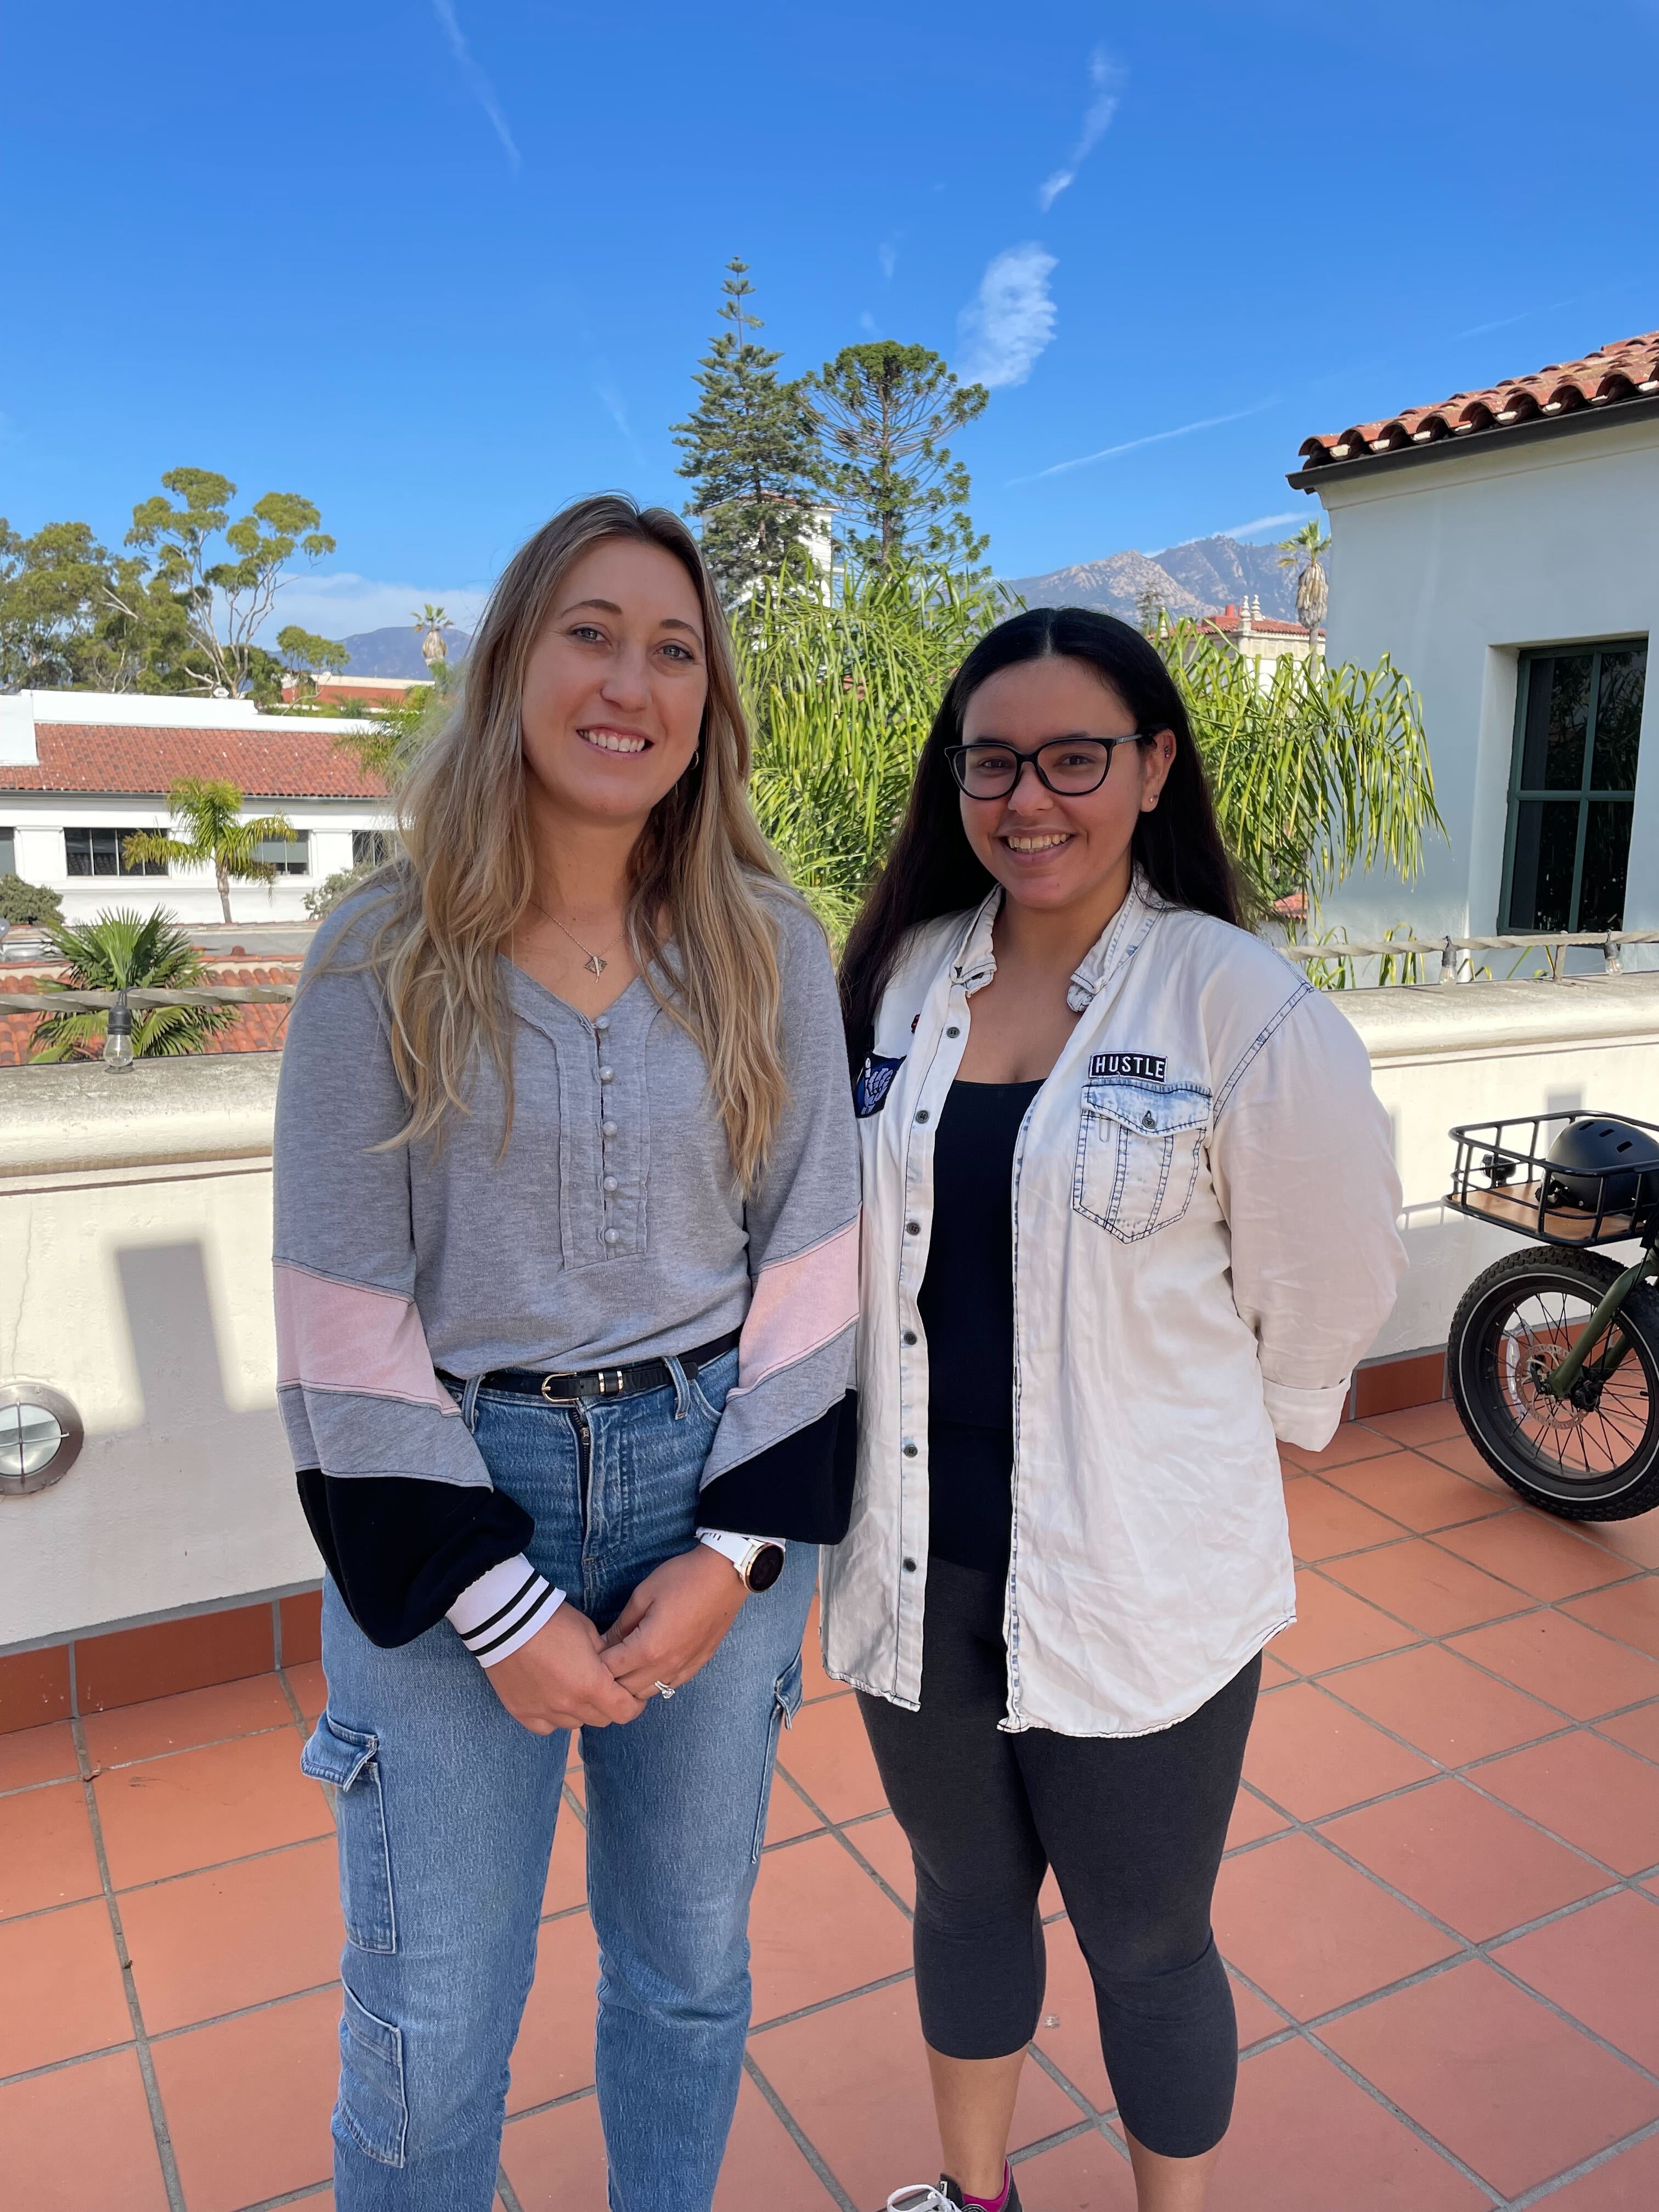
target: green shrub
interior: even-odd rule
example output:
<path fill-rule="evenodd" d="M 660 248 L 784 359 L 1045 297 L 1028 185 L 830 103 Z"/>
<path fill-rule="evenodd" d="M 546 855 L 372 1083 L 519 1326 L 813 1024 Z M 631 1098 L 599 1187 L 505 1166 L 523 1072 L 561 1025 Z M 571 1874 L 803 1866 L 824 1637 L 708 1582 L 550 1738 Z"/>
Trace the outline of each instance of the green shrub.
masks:
<path fill-rule="evenodd" d="M 61 924 L 63 919 L 62 899 L 51 890 L 29 884 L 14 873 L 0 874 L 0 924 L 52 927 Z"/>

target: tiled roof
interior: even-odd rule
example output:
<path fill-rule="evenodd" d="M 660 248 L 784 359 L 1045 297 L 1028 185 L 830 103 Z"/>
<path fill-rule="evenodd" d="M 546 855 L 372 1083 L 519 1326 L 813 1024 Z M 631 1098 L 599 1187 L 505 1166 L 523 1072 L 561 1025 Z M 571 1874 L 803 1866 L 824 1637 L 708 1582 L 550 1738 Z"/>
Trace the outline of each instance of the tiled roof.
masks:
<path fill-rule="evenodd" d="M 290 730 L 133 727 L 36 721 L 37 766 L 0 763 L 0 790 L 165 795 L 181 778 L 193 776 L 228 780 L 250 798 L 294 799 L 304 797 L 368 799 L 384 796 L 384 783 L 363 773 L 350 753 L 338 748 L 335 737 L 295 724 Z"/>
<path fill-rule="evenodd" d="M 1252 612 L 1250 628 L 1254 634 L 1307 639 L 1306 627 L 1298 623 L 1264 617 Z M 1228 635 L 1239 630 L 1243 625 L 1237 605 L 1229 603 L 1219 614 L 1206 617 L 1205 626 Z"/>
<path fill-rule="evenodd" d="M 1398 415 L 1307 439 L 1299 449 L 1310 471 L 1335 463 L 1468 438 L 1475 433 L 1504 430 L 1587 409 L 1605 412 L 1623 403 L 1659 395 L 1659 331 L 1605 345 L 1580 360 L 1553 365 L 1485 390 L 1455 393 L 1442 402 L 1406 409 Z"/>

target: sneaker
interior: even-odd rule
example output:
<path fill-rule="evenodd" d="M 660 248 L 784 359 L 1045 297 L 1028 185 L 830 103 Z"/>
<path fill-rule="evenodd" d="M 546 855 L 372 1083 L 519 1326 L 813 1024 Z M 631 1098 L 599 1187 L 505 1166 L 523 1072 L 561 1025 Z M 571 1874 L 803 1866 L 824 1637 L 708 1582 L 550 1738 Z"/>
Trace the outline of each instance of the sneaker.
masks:
<path fill-rule="evenodd" d="M 887 2201 L 887 2212 L 962 2212 L 963 2200 L 959 2185 L 950 2176 L 942 2174 L 937 2185 L 911 2185 L 890 2194 Z M 1010 2173 L 1009 2190 L 1003 2212 L 1023 2212 L 1017 2185 Z"/>

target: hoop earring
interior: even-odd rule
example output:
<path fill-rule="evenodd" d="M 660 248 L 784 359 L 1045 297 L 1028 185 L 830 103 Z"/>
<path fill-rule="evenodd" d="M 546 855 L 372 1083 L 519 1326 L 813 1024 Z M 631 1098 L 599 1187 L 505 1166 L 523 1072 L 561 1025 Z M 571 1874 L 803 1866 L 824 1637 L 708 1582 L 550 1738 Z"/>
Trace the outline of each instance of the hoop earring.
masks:
<path fill-rule="evenodd" d="M 700 763 L 701 757 L 701 744 L 696 750 L 689 765 L 688 771 L 696 769 Z"/>

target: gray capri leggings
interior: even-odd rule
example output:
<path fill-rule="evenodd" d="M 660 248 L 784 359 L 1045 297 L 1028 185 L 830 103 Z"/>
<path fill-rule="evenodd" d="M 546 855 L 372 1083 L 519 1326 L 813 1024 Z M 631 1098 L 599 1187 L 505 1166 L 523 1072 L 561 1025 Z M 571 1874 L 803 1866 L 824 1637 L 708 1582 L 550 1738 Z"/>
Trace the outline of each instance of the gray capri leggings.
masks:
<path fill-rule="evenodd" d="M 1007 1695 L 1000 1577 L 935 1559 L 929 1561 L 921 1711 L 913 1714 L 860 1692 L 860 1704 L 889 1801 L 911 1844 L 918 1886 L 913 1943 L 920 2011 L 927 2043 L 946 2057 L 987 2059 L 1021 2050 L 1036 2030 L 1046 1978 L 1038 1892 L 1050 1864 L 1094 1983 L 1103 2055 L 1124 2125 L 1153 2153 L 1195 2157 L 1219 2142 L 1230 2121 L 1238 2059 L 1231 1990 L 1210 1928 L 1210 1905 L 1258 1692 L 1259 1656 L 1185 1722 L 1133 1739 L 1073 1738 L 1047 1731 L 999 1732 Z"/>

